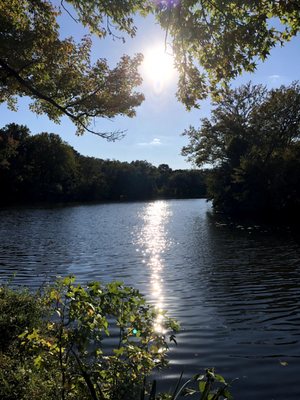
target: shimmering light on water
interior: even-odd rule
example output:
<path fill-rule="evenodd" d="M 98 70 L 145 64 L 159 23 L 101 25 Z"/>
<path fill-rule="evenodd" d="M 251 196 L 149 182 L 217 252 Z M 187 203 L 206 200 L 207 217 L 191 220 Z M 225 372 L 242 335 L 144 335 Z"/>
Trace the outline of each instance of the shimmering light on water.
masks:
<path fill-rule="evenodd" d="M 164 282 L 162 276 L 164 268 L 163 254 L 167 249 L 170 244 L 166 229 L 166 225 L 171 215 L 167 201 L 158 201 L 156 202 L 150 203 L 140 216 L 143 221 L 142 229 L 137 231 L 134 241 L 138 247 L 136 250 L 142 252 L 143 256 L 143 262 L 150 271 L 150 292 L 151 300 L 157 309 L 158 315 L 154 325 L 155 330 L 160 333 L 165 333 L 162 325 L 163 321 L 163 311 L 165 307 L 164 302 Z"/>

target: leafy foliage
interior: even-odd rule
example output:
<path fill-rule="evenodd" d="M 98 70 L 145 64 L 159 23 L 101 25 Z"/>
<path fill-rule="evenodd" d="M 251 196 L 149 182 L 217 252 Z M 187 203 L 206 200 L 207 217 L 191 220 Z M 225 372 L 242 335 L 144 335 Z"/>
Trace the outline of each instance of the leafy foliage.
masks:
<path fill-rule="evenodd" d="M 174 55 L 179 77 L 177 97 L 189 108 L 199 105 L 198 101 L 204 99 L 210 92 L 216 98 L 221 95 L 230 80 L 235 78 L 244 71 L 254 72 L 258 59 L 265 60 L 274 46 L 288 41 L 300 31 L 300 7 L 298 1 L 254 0 L 248 1 L 234 0 L 229 2 L 222 0 L 181 0 L 153 1 L 127 0 L 123 2 L 97 1 L 93 0 L 84 1 L 78 0 L 69 0 L 77 11 L 79 20 L 94 31 L 101 35 L 110 34 L 114 35 L 113 31 L 114 27 L 133 36 L 137 30 L 134 24 L 133 15 L 137 13 L 144 15 L 151 13 L 155 15 L 156 19 L 165 31 L 165 45 Z"/>
<path fill-rule="evenodd" d="M 138 72 L 138 67 L 142 59 L 140 54 L 134 57 L 123 56 L 118 64 L 114 69 L 110 69 L 105 59 L 98 59 L 93 65 L 91 59 L 91 39 L 86 35 L 78 45 L 72 38 L 61 39 L 59 35 L 59 27 L 56 19 L 60 13 L 50 2 L 29 0 L 13 0 L 9 2 L 0 0 L 0 102 L 7 101 L 10 108 L 16 109 L 17 96 L 28 96 L 33 100 L 30 109 L 38 114 L 44 113 L 55 122 L 59 122 L 60 118 L 65 115 L 69 117 L 77 127 L 77 133 L 81 134 L 86 130 L 99 135 L 109 140 L 116 140 L 123 132 L 96 132 L 88 127 L 95 117 L 113 118 L 117 115 L 126 115 L 132 118 L 135 114 L 135 109 L 143 100 L 143 95 L 132 90 L 142 82 Z"/>
<path fill-rule="evenodd" d="M 175 400 L 182 396 L 193 395 L 202 400 L 212 400 L 231 399 L 229 388 L 223 377 L 215 373 L 214 369 L 207 369 L 203 375 L 195 375 L 181 386 L 181 376 L 175 389 L 168 393 L 157 393 L 155 379 L 151 384 L 148 378 L 152 371 L 167 365 L 166 354 L 168 349 L 167 334 L 178 330 L 178 323 L 159 312 L 161 328 L 158 333 L 155 328 L 158 315 L 156 309 L 146 304 L 144 299 L 139 292 L 118 282 L 114 282 L 104 285 L 98 282 L 91 282 L 85 286 L 76 284 L 71 276 L 58 281 L 41 293 L 32 294 L 25 290 L 13 290 L 6 286 L 0 287 L 0 324 L 2 332 L 0 354 L 0 395 L 3 400 L 73 399 L 114 400 L 122 399 Z M 172 333 L 169 340 L 177 343 Z"/>
<path fill-rule="evenodd" d="M 94 117 L 113 117 L 120 114 L 134 116 L 136 107 L 143 101 L 143 95 L 132 91 L 142 81 L 136 69 L 142 60 L 140 54 L 132 59 L 124 55 L 115 69 L 110 70 L 106 60 L 99 58 L 93 65 L 90 58 L 91 40 L 85 36 L 78 45 L 72 38 L 61 39 L 59 33 L 58 16 L 62 13 L 78 22 L 100 37 L 108 34 L 119 39 L 118 32 L 135 36 L 134 16 L 138 14 L 146 15 L 152 13 L 166 33 L 165 46 L 172 49 L 179 74 L 178 97 L 188 108 L 199 105 L 198 101 L 212 93 L 215 98 L 222 94 L 229 81 L 244 71 L 254 71 L 258 59 L 264 60 L 275 45 L 288 41 L 300 31 L 300 7 L 298 1 L 256 0 L 245 1 L 203 0 L 180 0 L 156 1 L 128 0 L 119 2 L 92 0 L 62 0 L 59 7 L 54 7 L 53 2 L 29 0 L 0 0 L 0 102 L 7 102 L 12 109 L 16 107 L 17 96 L 29 96 L 33 101 L 31 108 L 35 113 L 44 113 L 57 123 L 64 114 L 76 124 L 78 133 L 88 130 L 112 141 L 123 133 L 95 132 L 89 127 Z"/>
<path fill-rule="evenodd" d="M 166 365 L 166 353 L 168 345 L 165 333 L 155 331 L 154 326 L 158 314 L 154 308 L 147 305 L 139 292 L 118 282 L 103 285 L 98 282 L 92 282 L 86 286 L 76 285 L 73 278 L 65 278 L 49 288 L 34 307 L 34 296 L 21 296 L 20 301 L 26 305 L 27 309 L 12 310 L 13 305 L 11 301 L 20 295 L 1 291 L 2 300 L 0 303 L 1 311 L 5 311 L 8 303 L 13 316 L 17 311 L 21 315 L 14 318 L 16 326 L 11 338 L 4 336 L 4 342 L 15 341 L 12 351 L 5 351 L 3 345 L 0 361 L 18 365 L 15 371 L 7 371 L 5 367 L 0 375 L 0 391 L 2 399 L 17 398 L 70 399 L 74 398 L 89 399 L 137 399 L 146 389 L 146 379 L 154 368 L 160 368 Z M 164 315 L 162 330 L 178 330 L 178 324 Z M 45 311 L 37 320 L 26 313 L 28 306 Z M 6 311 L 3 315 L 2 324 L 7 332 L 11 330 L 10 317 Z M 11 386 L 11 381 L 19 389 L 23 385 L 24 393 L 18 397 L 14 397 L 14 390 Z M 108 335 L 113 345 L 105 345 Z M 4 388 L 9 388 L 7 396 Z M 35 388 L 39 379 L 41 383 Z"/>
<path fill-rule="evenodd" d="M 176 393 L 173 397 L 173 400 L 175 400 L 182 396 L 190 396 L 197 395 L 198 400 L 217 400 L 224 399 L 229 400 L 233 399 L 233 398 L 229 390 L 229 383 L 228 385 L 222 375 L 216 374 L 214 368 L 206 369 L 204 374 L 198 374 L 194 376 L 183 384 L 181 388 Z M 194 388 L 190 387 L 194 383 Z"/>
<path fill-rule="evenodd" d="M 264 86 L 248 84 L 237 89 L 228 91 L 223 100 L 217 103 L 210 120 L 206 118 L 202 120 L 202 126 L 198 129 L 192 127 L 184 133 L 190 137 L 190 144 L 183 149 L 183 154 L 199 166 L 209 163 L 216 167 L 215 171 L 211 173 L 209 186 L 210 194 L 216 207 L 229 213 L 271 213 L 280 211 L 292 214 L 296 211 L 300 203 L 299 180 L 300 98 L 300 85 L 296 82 L 289 86 L 268 91 Z"/>
<path fill-rule="evenodd" d="M 72 369 L 77 362 L 80 375 L 80 380 L 84 379 L 92 398 L 100 397 L 117 399 L 134 397 L 135 392 L 139 391 L 146 376 L 151 372 L 154 367 L 164 365 L 164 354 L 168 347 L 163 336 L 155 332 L 153 328 L 156 315 L 155 310 L 147 307 L 141 296 L 136 290 L 124 287 L 121 283 L 115 282 L 110 284 L 105 287 L 96 282 L 89 284 L 87 289 L 80 286 L 72 286 L 72 280 L 67 279 L 58 284 L 58 288 L 49 291 L 50 300 L 54 301 L 54 311 L 58 317 L 58 321 L 52 325 L 48 324 L 46 333 L 42 336 L 38 334 L 28 333 L 25 337 L 34 347 L 37 340 L 39 346 L 44 337 L 50 335 L 54 339 L 51 344 L 45 343 L 48 354 L 52 359 L 53 352 L 61 371 L 61 391 L 64 398 L 64 386 L 74 380 Z M 113 323 L 107 318 L 113 318 L 119 332 L 113 354 L 104 355 L 102 343 L 105 335 L 109 335 L 109 323 Z M 173 322 L 166 320 L 166 327 L 175 326 Z M 36 362 L 43 361 L 40 354 L 36 357 Z"/>
<path fill-rule="evenodd" d="M 25 355 L 20 346 L 20 341 L 18 336 L 23 333 L 25 329 L 31 330 L 40 324 L 41 320 L 46 314 L 42 298 L 38 293 L 32 294 L 26 289 L 13 290 L 7 285 L 1 285 L 0 290 L 0 392 L 0 398 L 7 400 L 24 399 L 29 399 L 34 391 L 29 390 L 29 386 L 33 388 L 35 384 L 43 390 L 44 384 L 38 381 L 39 376 L 34 376 L 31 370 L 32 364 L 32 360 Z M 41 394 L 41 399 L 44 398 Z"/>
<path fill-rule="evenodd" d="M 18 337 L 25 329 L 32 329 L 38 322 L 42 316 L 43 312 L 42 302 L 38 294 L 33 295 L 27 289 L 16 291 L 12 290 L 8 286 L 4 285 L 0 289 L 0 308 L 1 312 L 0 317 L 0 329 L 1 333 L 0 340 L 0 351 L 4 351 L 8 349 Z M 13 311 L 18 309 L 18 312 Z"/>
<path fill-rule="evenodd" d="M 300 24 L 300 7 L 298 1 L 254 0 L 247 1 L 235 0 L 231 1 L 217 0 L 159 1 L 156 10 L 157 19 L 170 37 L 178 70 L 180 75 L 179 82 L 178 98 L 189 108 L 198 104 L 198 100 L 205 98 L 211 92 L 216 99 L 221 95 L 229 80 L 235 78 L 244 71 L 254 72 L 258 59 L 265 60 L 274 46 L 289 40 L 299 32 Z"/>
<path fill-rule="evenodd" d="M 113 32 L 117 29 L 133 37 L 136 33 L 136 29 L 133 18 L 135 13 L 141 13 L 143 16 L 152 11 L 152 1 L 136 0 L 124 0 L 121 2 L 113 2 L 109 0 L 67 0 L 67 3 L 71 4 L 77 13 L 77 18 L 82 24 L 101 37 L 105 37 L 107 35 L 112 35 L 117 39 L 121 39 L 125 40 L 124 37 L 119 37 Z M 68 11 L 66 6 L 64 9 Z"/>

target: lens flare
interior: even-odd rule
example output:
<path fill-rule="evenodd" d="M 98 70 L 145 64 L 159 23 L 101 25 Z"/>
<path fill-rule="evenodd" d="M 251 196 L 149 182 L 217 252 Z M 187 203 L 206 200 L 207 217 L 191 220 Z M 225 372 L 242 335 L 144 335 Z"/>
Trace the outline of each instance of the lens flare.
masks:
<path fill-rule="evenodd" d="M 158 45 L 148 49 L 144 53 L 144 59 L 142 67 L 142 74 L 145 80 L 150 81 L 154 92 L 161 93 L 165 88 L 165 87 L 173 81 L 175 76 L 175 70 L 173 62 L 173 57 L 165 51 L 164 45 Z"/>

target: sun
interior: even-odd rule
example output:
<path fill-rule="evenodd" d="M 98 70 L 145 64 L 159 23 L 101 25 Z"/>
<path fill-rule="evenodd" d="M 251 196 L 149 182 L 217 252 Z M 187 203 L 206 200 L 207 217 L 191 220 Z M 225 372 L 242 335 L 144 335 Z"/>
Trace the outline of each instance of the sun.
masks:
<path fill-rule="evenodd" d="M 165 87 L 169 83 L 172 81 L 175 75 L 175 70 L 173 57 L 165 51 L 164 45 L 157 45 L 147 49 L 144 53 L 144 60 L 142 66 L 142 74 L 145 80 L 150 80 L 156 89 L 161 89 Z"/>

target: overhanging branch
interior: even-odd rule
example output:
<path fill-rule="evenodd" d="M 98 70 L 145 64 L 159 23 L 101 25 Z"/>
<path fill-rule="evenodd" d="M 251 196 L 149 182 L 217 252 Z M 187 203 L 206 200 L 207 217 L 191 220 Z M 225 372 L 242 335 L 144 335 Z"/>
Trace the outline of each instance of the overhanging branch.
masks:
<path fill-rule="evenodd" d="M 67 107 L 61 105 L 51 97 L 46 95 L 34 87 L 31 82 L 21 76 L 16 70 L 11 67 L 2 59 L 0 59 L 0 67 L 6 72 L 8 76 L 15 78 L 18 83 L 25 88 L 29 90 L 32 95 L 41 100 L 43 100 L 50 104 L 55 108 L 65 115 L 69 117 L 75 124 L 80 126 L 86 131 L 106 139 L 109 141 L 114 141 L 124 137 L 126 131 L 100 132 L 95 131 L 91 129 L 81 120 L 80 116 L 75 115 L 69 111 L 68 111 Z"/>

